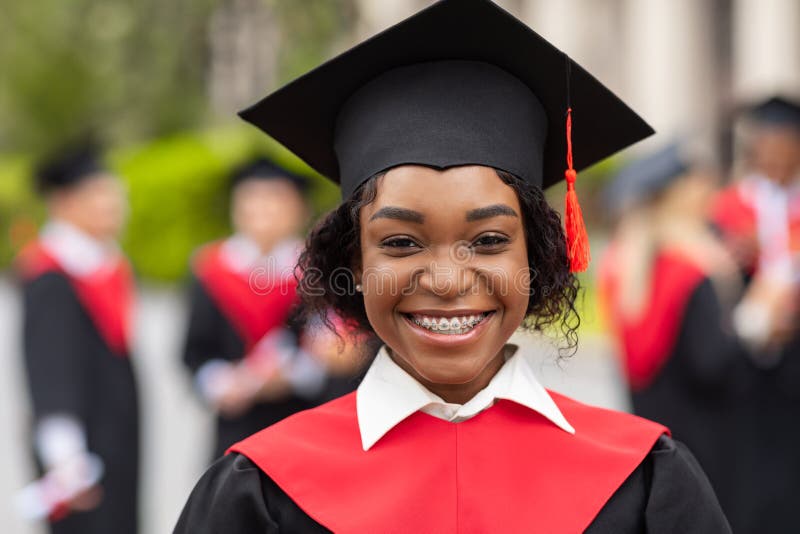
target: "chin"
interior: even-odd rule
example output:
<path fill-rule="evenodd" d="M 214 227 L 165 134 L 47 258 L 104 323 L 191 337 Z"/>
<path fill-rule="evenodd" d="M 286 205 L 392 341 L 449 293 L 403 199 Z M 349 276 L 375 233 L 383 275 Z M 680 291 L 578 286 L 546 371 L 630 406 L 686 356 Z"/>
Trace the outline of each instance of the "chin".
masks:
<path fill-rule="evenodd" d="M 408 362 L 417 374 L 428 382 L 435 384 L 444 384 L 451 385 L 466 384 L 476 380 L 487 366 L 493 361 L 494 354 L 489 358 L 476 361 L 466 356 L 461 359 L 452 356 L 448 358 L 443 362 L 424 362 L 418 361 Z M 463 361 L 468 358 L 473 361 Z"/>

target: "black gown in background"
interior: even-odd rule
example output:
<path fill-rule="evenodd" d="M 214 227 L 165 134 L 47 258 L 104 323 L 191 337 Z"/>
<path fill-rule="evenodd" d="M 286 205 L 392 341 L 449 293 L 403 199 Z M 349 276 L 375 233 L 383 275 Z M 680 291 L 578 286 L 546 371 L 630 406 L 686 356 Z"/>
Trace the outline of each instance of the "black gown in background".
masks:
<path fill-rule="evenodd" d="M 598 514 L 586 532 L 593 534 L 632 534 L 636 533 L 665 534 L 714 534 L 731 532 L 729 527 L 705 476 L 693 457 L 683 445 L 663 435 L 644 460 L 619 488 Z M 238 454 L 230 454 L 219 460 L 206 472 L 193 491 L 177 523 L 174 534 L 248 534 L 257 533 L 306 534 L 330 532 L 303 512 L 275 483 L 247 458 Z M 530 532 L 536 532 L 536 525 L 531 525 Z M 370 499 L 365 495 L 365 507 Z"/>
<path fill-rule="evenodd" d="M 220 309 L 199 279 L 193 275 L 189 286 L 190 310 L 189 324 L 183 358 L 184 363 L 194 376 L 203 365 L 214 359 L 220 359 L 230 362 L 240 361 L 245 355 L 245 342 L 226 316 Z M 250 435 L 297 412 L 311 407 L 316 403 L 293 394 L 279 400 L 257 403 L 240 416 L 230 417 L 220 415 L 216 416 L 213 460 L 224 454 L 228 447 Z"/>
<path fill-rule="evenodd" d="M 751 503 L 748 498 L 752 464 L 755 415 L 752 399 L 755 371 L 744 348 L 733 334 L 723 326 L 723 314 L 717 294 L 710 279 L 706 278 L 694 288 L 688 299 L 673 347 L 664 365 L 647 388 L 632 393 L 634 413 L 667 426 L 677 440 L 683 441 L 696 457 L 711 482 L 735 532 L 739 532 Z"/>
<path fill-rule="evenodd" d="M 65 415 L 77 418 L 86 432 L 88 450 L 101 458 L 105 469 L 102 481 L 103 499 L 98 508 L 88 512 L 75 512 L 50 526 L 54 534 L 135 534 L 137 530 L 137 499 L 139 471 L 139 422 L 137 389 L 131 361 L 126 355 L 115 354 L 101 336 L 66 276 L 57 272 L 48 272 L 23 283 L 25 367 L 35 422 L 50 415 Z"/>
<path fill-rule="evenodd" d="M 747 485 L 751 498 L 747 505 L 747 517 L 740 532 L 749 533 L 767 532 L 785 534 L 798 532 L 797 516 L 800 505 L 800 427 L 797 423 L 800 419 L 800 336 L 796 335 L 783 349 L 779 362 L 775 367 L 761 370 L 758 377 L 756 393 L 752 398 L 753 424 L 753 456 L 757 461 L 751 463 Z"/>

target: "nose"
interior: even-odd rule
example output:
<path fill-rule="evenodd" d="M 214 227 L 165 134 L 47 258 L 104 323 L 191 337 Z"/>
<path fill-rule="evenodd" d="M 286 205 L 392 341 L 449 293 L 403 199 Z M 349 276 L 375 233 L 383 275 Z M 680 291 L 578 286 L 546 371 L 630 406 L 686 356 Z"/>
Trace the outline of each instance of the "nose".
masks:
<path fill-rule="evenodd" d="M 418 281 L 420 288 L 444 299 L 451 299 L 463 296 L 472 288 L 474 279 L 474 270 L 471 264 L 472 254 L 471 249 L 465 243 L 458 243 L 452 246 L 445 246 L 437 248 L 433 257 L 425 269 L 420 275 Z"/>

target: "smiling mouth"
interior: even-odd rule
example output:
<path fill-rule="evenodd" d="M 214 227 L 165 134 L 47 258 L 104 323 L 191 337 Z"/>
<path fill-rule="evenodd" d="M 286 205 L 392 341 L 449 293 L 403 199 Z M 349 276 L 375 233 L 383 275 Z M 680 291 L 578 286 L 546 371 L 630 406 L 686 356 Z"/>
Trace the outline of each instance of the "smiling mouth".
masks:
<path fill-rule="evenodd" d="M 402 313 L 405 317 L 418 326 L 424 329 L 438 334 L 449 335 L 458 335 L 468 333 L 492 315 L 494 311 L 458 316 L 442 316 L 422 314 Z"/>

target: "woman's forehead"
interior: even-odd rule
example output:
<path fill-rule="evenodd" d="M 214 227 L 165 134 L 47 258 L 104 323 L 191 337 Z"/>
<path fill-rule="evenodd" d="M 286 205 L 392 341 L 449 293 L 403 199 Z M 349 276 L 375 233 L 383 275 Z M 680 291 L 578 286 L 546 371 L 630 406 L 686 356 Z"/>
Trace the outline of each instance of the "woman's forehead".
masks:
<path fill-rule="evenodd" d="M 496 203 L 510 204 L 514 207 L 519 206 L 515 191 L 503 181 L 493 168 L 478 165 L 453 167 L 442 170 L 416 165 L 405 165 L 388 170 L 378 181 L 375 201 L 370 205 L 373 211 L 388 205 L 403 207 L 415 207 L 420 210 L 470 209 Z"/>

